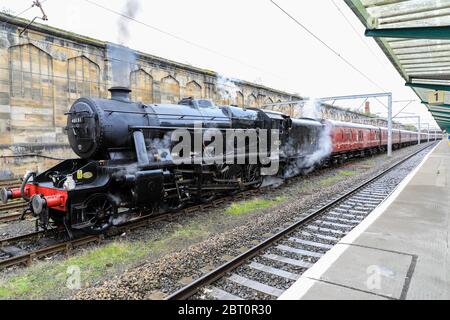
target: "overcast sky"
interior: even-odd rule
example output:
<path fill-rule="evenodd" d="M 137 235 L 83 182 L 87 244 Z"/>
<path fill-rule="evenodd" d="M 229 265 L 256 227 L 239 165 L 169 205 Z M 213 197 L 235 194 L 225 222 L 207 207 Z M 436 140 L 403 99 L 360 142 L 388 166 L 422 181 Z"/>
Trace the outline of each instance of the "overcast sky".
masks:
<path fill-rule="evenodd" d="M 135 19 L 177 37 L 173 37 L 144 25 L 130 21 L 128 26 L 130 31 L 125 44 L 131 48 L 173 60 L 216 71 L 226 76 L 254 82 L 309 97 L 318 97 L 391 91 L 395 100 L 416 100 L 404 111 L 420 114 L 425 122 L 435 123 L 425 106 L 421 104 L 412 90 L 404 86 L 404 81 L 372 39 L 363 37 L 364 27 L 342 0 L 322 0 L 310 1 L 274 0 L 282 7 L 373 81 L 376 85 L 362 76 L 290 19 L 268 0 L 133 0 L 140 4 Z M 118 15 L 96 6 L 86 0 L 47 0 L 42 4 L 48 16 L 48 24 L 84 35 L 112 42 L 119 42 L 123 37 L 119 31 Z M 31 6 L 33 0 L 1 0 L 0 9 L 7 9 L 16 14 Z M 115 11 L 124 12 L 126 0 L 89 0 Z M 386 109 L 379 102 L 371 100 L 373 112 L 386 113 Z M 31 19 L 40 13 L 38 8 L 33 8 L 20 16 Z M 337 103 L 344 107 L 358 108 L 364 101 Z M 395 103 L 394 113 L 401 110 L 407 103 Z"/>

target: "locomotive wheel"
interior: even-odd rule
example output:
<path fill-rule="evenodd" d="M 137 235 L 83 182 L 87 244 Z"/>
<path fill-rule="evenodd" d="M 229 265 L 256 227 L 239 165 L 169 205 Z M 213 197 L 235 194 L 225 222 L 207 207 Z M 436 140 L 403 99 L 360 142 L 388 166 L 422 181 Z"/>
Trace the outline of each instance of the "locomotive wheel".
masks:
<path fill-rule="evenodd" d="M 219 171 L 224 169 L 228 167 L 227 170 L 223 171 L 219 176 L 220 179 L 226 180 L 230 180 L 230 184 L 234 184 L 233 180 L 234 181 L 237 181 L 242 178 L 243 174 L 241 166 L 234 165 L 230 166 L 226 166 L 223 165 L 217 169 L 219 169 Z M 236 188 L 236 190 L 231 190 L 226 192 L 227 194 L 232 195 L 239 193 L 239 188 Z"/>
<path fill-rule="evenodd" d="M 94 194 L 87 199 L 84 204 L 83 213 L 84 218 L 85 216 L 85 221 L 91 224 L 89 227 L 83 228 L 83 232 L 84 231 L 89 234 L 100 234 L 104 232 L 109 229 L 112 225 L 112 221 L 113 217 L 117 214 L 117 208 L 113 201 L 111 197 L 105 194 Z"/>
<path fill-rule="evenodd" d="M 175 212 L 182 209 L 184 207 L 184 203 L 182 202 L 177 198 L 171 198 L 173 199 L 168 199 L 164 202 L 163 207 L 164 208 L 170 212 Z"/>
<path fill-rule="evenodd" d="M 263 182 L 260 169 L 258 166 L 254 165 L 248 165 L 245 169 L 245 174 L 246 182 L 254 182 L 256 183 L 250 186 L 250 187 L 254 189 L 256 189 L 260 188 Z"/>
<path fill-rule="evenodd" d="M 216 195 L 213 193 L 208 195 L 206 194 L 207 195 L 202 194 L 200 197 L 200 202 L 206 204 L 212 202 L 214 199 L 215 201 Z"/>

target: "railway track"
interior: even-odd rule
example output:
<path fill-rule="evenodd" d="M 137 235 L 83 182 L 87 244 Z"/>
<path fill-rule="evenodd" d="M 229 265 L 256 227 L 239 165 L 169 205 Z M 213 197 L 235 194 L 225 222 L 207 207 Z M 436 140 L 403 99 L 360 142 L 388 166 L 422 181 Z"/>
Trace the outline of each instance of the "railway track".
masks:
<path fill-rule="evenodd" d="M 16 187 L 20 187 L 20 181 L 16 179 L 12 179 L 14 180 L 0 180 L 0 187 L 8 187 L 12 186 Z"/>
<path fill-rule="evenodd" d="M 233 300 L 258 299 L 275 299 L 290 287 L 303 273 L 314 265 L 321 257 L 367 217 L 370 213 L 392 193 L 398 185 L 418 163 L 416 157 L 435 144 L 423 148 L 406 157 L 378 175 L 358 186 L 344 195 L 330 202 L 319 209 L 306 214 L 294 223 L 263 242 L 168 296 L 165 300 L 206 299 Z"/>
<path fill-rule="evenodd" d="M 26 205 L 25 201 L 21 199 L 17 199 L 19 200 L 14 200 L 10 202 L 7 204 L 1 204 L 0 207 L 0 223 L 6 223 L 19 220 L 22 214 L 22 212 Z M 27 217 L 29 216 L 28 214 Z"/>
<path fill-rule="evenodd" d="M 5 213 L 15 210 L 23 209 L 25 207 L 26 203 L 24 200 L 20 199 L 15 199 L 17 200 L 12 200 L 10 201 L 6 204 L 1 204 L 0 207 L 0 212 Z"/>
<path fill-rule="evenodd" d="M 52 243 L 36 249 L 26 250 L 27 245 L 45 238 L 47 240 L 52 236 L 57 235 L 57 230 L 39 231 L 6 239 L 0 240 L 0 270 L 14 266 L 30 266 L 34 261 L 57 254 L 62 254 L 69 255 L 71 251 L 79 247 L 94 243 L 100 243 L 104 240 L 117 236 L 124 232 L 128 232 L 139 228 L 146 227 L 150 224 L 166 220 L 169 220 L 181 215 L 201 211 L 238 200 L 253 197 L 258 193 L 258 190 L 249 190 L 233 196 L 218 199 L 208 204 L 195 205 L 173 213 L 156 215 L 137 218 L 117 227 L 112 230 L 111 234 L 92 236 L 82 236 L 73 240 L 61 241 L 56 240 Z"/>

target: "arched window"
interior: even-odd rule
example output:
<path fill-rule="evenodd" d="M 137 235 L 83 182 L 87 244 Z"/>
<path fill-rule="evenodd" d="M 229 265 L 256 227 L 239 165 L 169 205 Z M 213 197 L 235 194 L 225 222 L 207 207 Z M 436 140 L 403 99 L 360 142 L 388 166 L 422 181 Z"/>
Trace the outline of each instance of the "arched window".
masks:
<path fill-rule="evenodd" d="M 240 107 L 243 107 L 244 105 L 244 94 L 243 96 L 242 92 L 237 92 L 236 97 L 236 105 Z"/>
<path fill-rule="evenodd" d="M 32 44 L 26 44 L 9 47 L 10 67 L 10 91 L 12 99 L 26 99 L 32 104 L 45 107 L 53 107 L 53 61 L 50 55 Z"/>
<path fill-rule="evenodd" d="M 266 95 L 258 94 L 257 99 L 257 104 L 258 106 L 262 106 L 264 104 L 265 96 Z"/>
<path fill-rule="evenodd" d="M 179 102 L 180 98 L 180 86 L 178 81 L 173 77 L 169 75 L 161 80 L 161 103 L 173 103 L 175 104 Z"/>
<path fill-rule="evenodd" d="M 256 97 L 252 94 L 250 94 L 247 99 L 247 104 L 248 106 L 256 108 L 257 106 L 257 101 Z"/>
<path fill-rule="evenodd" d="M 269 97 L 267 97 L 264 102 L 264 103 L 262 104 L 267 105 L 273 104 L 273 100 Z"/>
<path fill-rule="evenodd" d="M 195 99 L 199 99 L 202 98 L 202 87 L 196 81 L 192 81 L 188 83 L 187 82 L 185 93 L 186 97 L 191 97 Z"/>
<path fill-rule="evenodd" d="M 131 72 L 130 77 L 130 86 L 132 91 L 131 96 L 133 101 L 145 103 L 149 104 L 153 102 L 153 80 L 152 76 L 145 71 L 141 69 Z"/>
<path fill-rule="evenodd" d="M 100 97 L 100 67 L 94 62 L 84 56 L 79 56 L 72 58 L 68 59 L 68 81 L 69 99 L 74 100 L 79 98 L 82 96 L 89 96 Z"/>

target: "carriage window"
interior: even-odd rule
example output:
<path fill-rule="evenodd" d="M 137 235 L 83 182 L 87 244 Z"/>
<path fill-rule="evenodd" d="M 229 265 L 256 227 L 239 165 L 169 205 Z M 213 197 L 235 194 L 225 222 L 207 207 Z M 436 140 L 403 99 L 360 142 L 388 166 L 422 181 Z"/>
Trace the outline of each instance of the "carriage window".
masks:
<path fill-rule="evenodd" d="M 364 132 L 360 131 L 358 133 L 358 139 L 359 141 L 363 141 L 364 137 L 363 138 L 363 133 Z"/>
<path fill-rule="evenodd" d="M 347 131 L 346 134 L 346 140 L 349 141 L 351 140 L 352 135 L 351 131 Z"/>

